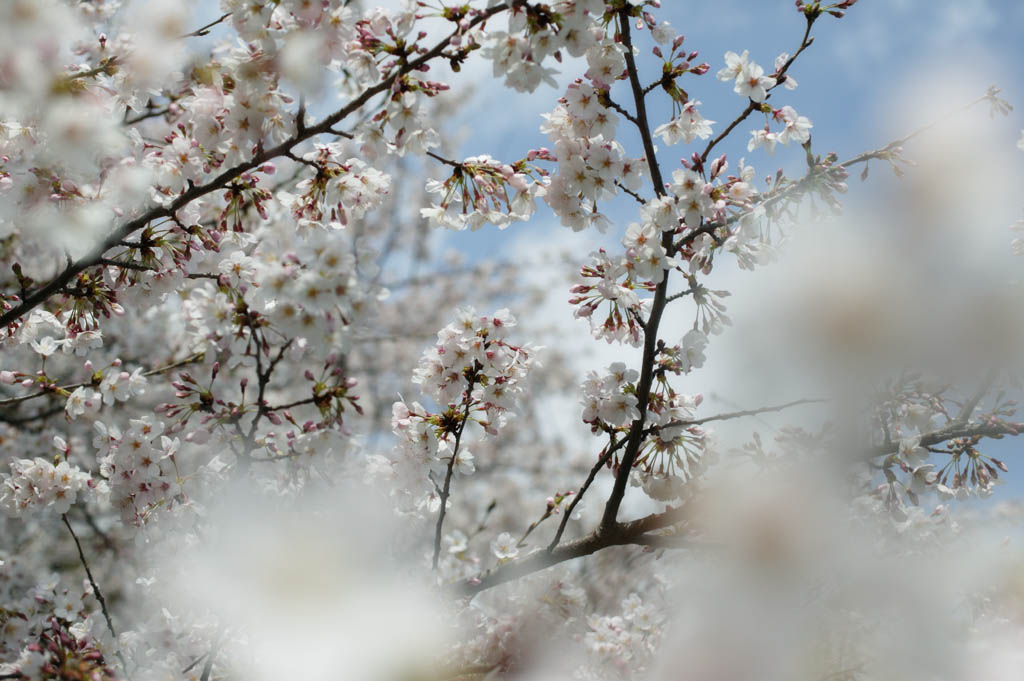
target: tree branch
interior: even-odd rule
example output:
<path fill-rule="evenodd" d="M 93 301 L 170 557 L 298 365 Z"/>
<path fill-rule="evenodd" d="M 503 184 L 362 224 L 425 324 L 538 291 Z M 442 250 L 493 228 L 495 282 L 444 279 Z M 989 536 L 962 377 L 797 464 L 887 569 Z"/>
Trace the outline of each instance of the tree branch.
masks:
<path fill-rule="evenodd" d="M 662 429 L 677 426 L 689 426 L 700 425 L 708 422 L 738 418 L 766 413 L 782 411 L 791 407 L 806 404 L 823 403 L 829 401 L 823 398 L 804 398 L 782 404 L 753 409 L 722 413 L 698 419 L 673 421 L 660 426 L 655 426 L 647 430 L 647 434 L 655 433 Z"/>
<path fill-rule="evenodd" d="M 920 446 L 927 448 L 954 438 L 967 437 L 984 437 L 999 438 L 1005 435 L 1018 435 L 1024 432 L 1024 422 L 1012 422 L 993 419 L 986 422 L 973 424 L 954 421 L 939 429 L 922 435 L 920 439 Z M 865 451 L 866 458 L 872 459 L 899 451 L 899 442 L 893 442 L 869 448 Z"/>
<path fill-rule="evenodd" d="M 467 388 L 462 420 L 455 431 L 455 444 L 447 467 L 445 479 L 440 495 L 440 506 L 438 519 L 436 524 L 434 542 L 432 562 L 432 568 L 436 570 L 438 566 L 447 501 L 450 495 L 450 485 L 461 441 L 462 434 L 469 419 L 468 415 L 472 401 L 471 395 L 475 379 L 469 380 L 469 387 Z"/>
<path fill-rule="evenodd" d="M 557 530 L 547 549 L 550 554 L 557 546 L 563 534 L 567 524 L 573 512 L 592 483 L 600 471 L 611 459 L 615 452 L 625 444 L 626 440 L 625 438 L 617 442 L 613 439 L 606 451 L 599 459 L 592 468 L 587 478 L 566 510 Z"/>
<path fill-rule="evenodd" d="M 610 528 L 600 528 L 580 539 L 561 545 L 553 550 L 539 549 L 523 557 L 501 565 L 483 575 L 455 585 L 457 595 L 470 598 L 485 590 L 548 568 L 563 562 L 591 554 L 612 546 L 636 544 L 649 545 L 654 540 L 647 533 L 674 525 L 685 519 L 689 509 L 685 505 L 667 509 L 666 511 L 628 522 L 616 523 Z"/>
<path fill-rule="evenodd" d="M 608 498 L 598 531 L 610 531 L 616 523 L 617 514 L 626 490 L 630 471 L 641 446 L 650 391 L 654 376 L 653 368 L 657 345 L 658 328 L 665 305 L 670 271 L 665 271 L 661 281 L 656 287 L 651 309 L 644 331 L 644 346 L 640 377 L 636 393 L 639 416 L 631 426 L 612 492 Z M 667 195 L 657 160 L 647 115 L 643 92 L 640 84 L 632 46 L 628 9 L 624 8 L 619 12 L 619 21 L 628 75 L 637 112 L 635 123 L 640 132 L 655 192 L 659 197 Z M 672 231 L 662 233 L 662 245 L 669 254 L 672 246 Z"/>
<path fill-rule="evenodd" d="M 0 400 L 0 406 L 5 406 L 24 402 L 45 396 L 57 394 L 60 392 L 70 392 L 79 388 L 93 385 L 92 381 L 82 383 L 70 384 L 56 387 L 27 395 Z M 170 371 L 183 366 L 197 362 L 202 360 L 204 353 L 200 352 L 192 355 L 184 359 L 162 367 L 145 372 L 141 375 L 148 377 Z M 32 418 L 41 417 L 40 414 Z"/>
<path fill-rule="evenodd" d="M 85 570 L 88 580 L 99 603 L 109 631 L 113 639 L 114 645 L 117 646 L 117 635 L 103 595 L 92 573 L 89 565 L 85 557 L 81 544 L 68 519 L 66 514 L 62 514 L 61 518 L 71 535 L 76 546 L 80 560 Z M 118 648 L 116 653 L 126 673 L 127 671 L 127 665 L 119 649 Z"/>

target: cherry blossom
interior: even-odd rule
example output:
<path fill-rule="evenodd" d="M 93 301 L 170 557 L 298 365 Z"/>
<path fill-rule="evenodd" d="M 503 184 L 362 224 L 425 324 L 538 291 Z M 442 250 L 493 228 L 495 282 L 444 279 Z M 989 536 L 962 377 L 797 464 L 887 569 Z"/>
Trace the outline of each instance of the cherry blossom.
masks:
<path fill-rule="evenodd" d="M 806 99 L 786 101 L 808 59 L 829 60 L 822 23 L 841 18 L 856 2 L 799 2 L 787 12 L 798 38 L 766 71 L 747 50 L 726 52 L 716 77 L 744 99 L 721 102 L 700 55 L 701 25 L 672 25 L 673 9 L 654 0 L 358 4 L 336 0 L 221 0 L 218 13 L 167 0 L 82 3 L 16 0 L 0 5 L 0 258 L 5 266 L 0 293 L 0 678 L 336 678 L 338 668 L 367 676 L 527 678 L 897 678 L 956 675 L 1002 659 L 1021 633 L 1014 552 L 994 548 L 1019 503 L 990 504 L 1014 468 L 992 443 L 1022 434 L 1009 353 L 967 351 L 963 366 L 936 368 L 925 349 L 903 340 L 847 372 L 861 345 L 883 345 L 878 327 L 918 318 L 916 306 L 878 273 L 907 240 L 921 251 L 930 237 L 895 224 L 855 232 L 870 253 L 854 278 L 861 297 L 830 296 L 807 328 L 769 289 L 742 287 L 789 273 L 783 259 L 821 232 L 839 234 L 843 193 L 861 191 L 860 205 L 914 200 L 907 183 L 874 195 L 878 164 L 911 176 L 929 126 L 845 158 L 820 146 L 829 127 Z M 790 365 L 785 380 L 768 380 L 775 333 L 795 333 L 799 363 L 827 365 L 820 376 Z M 837 77 L 828 96 L 867 104 L 885 99 L 874 80 L 857 92 Z M 1011 305 L 1001 298 L 992 336 L 1018 346 Z M 946 311 L 943 343 L 987 323 Z M 496 140 L 477 107 L 498 102 L 507 139 Z M 764 178 L 736 151 L 780 153 Z M 918 290 L 943 290 L 908 258 L 901 263 Z M 823 326 L 839 341 L 817 357 L 808 338 Z M 951 617 L 934 594 L 952 594 L 972 607 Z M 726 328 L 762 310 L 772 317 L 757 330 Z M 993 86 L 980 98 L 997 114 L 1012 111 Z M 969 171 L 998 189 L 982 161 Z M 827 289 L 824 272 L 798 291 Z M 991 191 L 981 203 L 996 209 L 1005 192 Z"/>

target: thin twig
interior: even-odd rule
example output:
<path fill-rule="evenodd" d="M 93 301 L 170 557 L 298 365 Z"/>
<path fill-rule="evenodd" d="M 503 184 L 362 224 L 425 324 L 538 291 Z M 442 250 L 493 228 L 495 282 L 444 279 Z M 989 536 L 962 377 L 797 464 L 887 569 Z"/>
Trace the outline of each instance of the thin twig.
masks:
<path fill-rule="evenodd" d="M 651 541 L 648 533 L 676 525 L 686 519 L 690 508 L 684 504 L 632 521 L 614 524 L 609 528 L 599 528 L 582 538 L 559 546 L 552 551 L 539 549 L 527 555 L 502 564 L 479 576 L 453 586 L 458 596 L 471 598 L 480 592 L 553 566 L 563 562 L 595 553 L 608 547 L 641 543 L 647 546 Z"/>
<path fill-rule="evenodd" d="M 56 394 L 62 392 L 71 392 L 79 388 L 93 385 L 92 381 L 82 383 L 72 384 L 56 387 L 28 395 L 0 400 L 0 406 L 6 406 L 12 404 L 20 403 L 41 397 Z M 202 360 L 204 353 L 200 352 L 172 364 L 145 372 L 141 375 L 148 377 L 166 372 Z"/>
<path fill-rule="evenodd" d="M 628 188 L 617 179 L 614 184 L 625 193 L 630 196 L 635 200 L 642 205 L 646 205 L 646 201 L 636 192 Z"/>
<path fill-rule="evenodd" d="M 475 380 L 471 378 L 466 393 L 466 399 L 463 411 L 463 417 L 455 432 L 455 444 L 447 467 L 446 474 L 440 497 L 440 508 L 435 530 L 434 544 L 432 562 L 432 569 L 437 569 L 440 555 L 443 527 L 446 511 L 447 501 L 450 495 L 450 486 L 454 468 L 461 443 L 461 438 L 466 425 L 469 420 L 469 410 L 472 403 L 471 394 Z"/>
<path fill-rule="evenodd" d="M 183 39 L 191 37 L 199 37 L 209 35 L 209 29 L 219 24 L 232 15 L 232 12 L 227 12 L 215 20 L 191 32 L 179 36 L 179 39 Z"/>
<path fill-rule="evenodd" d="M 221 647 L 227 629 L 222 629 L 207 655 L 206 654 L 206 659 L 200 679 L 200 681 L 209 681 L 215 659 L 220 647 Z"/>
<path fill-rule="evenodd" d="M 690 288 L 676 293 L 668 296 L 666 299 L 666 303 L 669 303 L 681 298 L 695 293 L 700 288 L 695 286 L 691 286 Z"/>
<path fill-rule="evenodd" d="M 794 406 L 827 402 L 825 398 L 805 398 L 777 405 L 769 406 L 760 408 L 723 413 L 698 419 L 673 421 L 648 429 L 648 433 L 655 433 L 662 429 L 677 426 L 692 426 L 720 420 L 727 420 L 766 413 L 782 411 Z"/>
<path fill-rule="evenodd" d="M 145 112 L 139 114 L 133 117 L 128 117 L 126 116 L 123 122 L 124 125 L 132 125 L 147 119 L 165 115 L 169 112 L 169 108 L 150 108 Z"/>
<path fill-rule="evenodd" d="M 92 573 L 89 565 L 85 557 L 81 544 L 68 519 L 66 514 L 62 514 L 62 520 L 70 533 L 76 546 L 80 560 L 85 570 L 88 580 L 99 603 L 107 625 L 114 642 L 115 647 L 117 644 L 117 635 L 103 595 Z M 125 671 L 127 672 L 127 665 L 119 649 L 116 653 Z"/>
<path fill-rule="evenodd" d="M 991 387 L 998 375 L 998 370 L 992 368 L 987 374 L 979 386 L 976 392 L 964 403 L 958 416 L 954 421 L 958 423 L 964 423 L 968 421 L 974 410 Z"/>
<path fill-rule="evenodd" d="M 1024 422 L 995 421 L 972 424 L 952 421 L 940 429 L 921 435 L 919 445 L 926 448 L 955 438 L 968 437 L 993 437 L 997 438 L 1006 435 L 1019 435 L 1024 432 Z M 897 452 L 900 445 L 894 441 L 866 449 L 864 453 L 866 458 L 871 459 Z"/>
<path fill-rule="evenodd" d="M 635 125 L 638 125 L 637 118 L 621 106 L 615 102 L 610 97 L 606 96 L 602 98 L 602 102 L 608 107 L 618 112 L 629 121 Z"/>
<path fill-rule="evenodd" d="M 901 147 L 907 142 L 935 127 L 941 122 L 970 109 L 982 102 L 990 100 L 993 95 L 986 94 L 960 107 L 929 123 L 918 128 L 897 140 L 892 141 L 882 148 L 862 153 L 838 164 L 839 167 L 846 167 L 876 159 L 889 160 L 894 149 Z"/>
<path fill-rule="evenodd" d="M 555 549 L 560 541 L 569 520 L 576 507 L 580 502 L 601 469 L 606 466 L 616 451 L 626 442 L 625 438 L 615 443 L 614 437 L 608 448 L 591 469 L 587 478 L 566 510 L 557 530 L 546 550 L 550 553 Z"/>
<path fill-rule="evenodd" d="M 714 147 L 724 139 L 743 121 L 753 112 L 760 109 L 761 105 L 751 100 L 746 108 L 717 136 L 710 141 L 701 155 L 701 161 L 705 163 Z M 805 15 L 807 21 L 804 35 L 799 48 L 785 63 L 776 74 L 777 84 L 769 88 L 769 92 L 783 84 L 785 74 L 800 54 L 813 44 L 814 39 L 810 36 L 810 32 L 816 18 L 810 15 Z"/>
<path fill-rule="evenodd" d="M 539 519 L 531 523 L 516 543 L 515 546 L 520 548 L 526 545 L 525 541 L 534 530 L 547 519 L 553 515 L 557 506 L 551 504 L 546 507 L 544 512 Z"/>
<path fill-rule="evenodd" d="M 426 155 L 444 164 L 452 167 L 460 170 L 463 166 L 463 164 L 448 158 L 443 157 L 436 153 L 428 150 L 426 151 Z"/>

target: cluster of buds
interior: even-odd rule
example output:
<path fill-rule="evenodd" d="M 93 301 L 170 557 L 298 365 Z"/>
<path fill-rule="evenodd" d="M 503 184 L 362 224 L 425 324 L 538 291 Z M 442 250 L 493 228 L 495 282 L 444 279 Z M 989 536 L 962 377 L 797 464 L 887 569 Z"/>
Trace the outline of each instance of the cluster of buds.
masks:
<path fill-rule="evenodd" d="M 317 169 L 315 175 L 302 180 L 296 185 L 297 195 L 283 195 L 281 201 L 289 207 L 300 228 L 319 227 L 342 229 L 353 219 L 360 219 L 370 210 L 379 205 L 390 188 L 391 178 L 356 158 L 341 159 L 345 148 L 336 143 L 316 145 L 315 150 L 303 156 L 300 161 Z"/>
<path fill-rule="evenodd" d="M 854 5 L 859 0 L 844 0 L 841 2 L 823 5 L 821 2 L 805 2 L 805 0 L 796 0 L 795 4 L 797 11 L 803 13 L 809 20 L 813 20 L 823 13 L 827 13 L 836 18 L 842 18 L 845 14 L 845 10 Z"/>
<path fill-rule="evenodd" d="M 118 678 L 113 669 L 107 665 L 102 653 L 91 638 L 87 636 L 77 636 L 66 624 L 56 617 L 50 617 L 47 628 L 40 633 L 37 641 L 26 646 L 14 664 L 18 672 L 16 677 L 41 681 L 79 679 L 93 681 L 113 681 Z"/>
<path fill-rule="evenodd" d="M 636 289 L 653 290 L 653 285 L 636 284 L 628 275 L 624 259 L 613 259 L 602 249 L 592 254 L 593 263 L 582 268 L 579 273 L 584 282 L 571 287 L 569 304 L 577 306 L 574 312 L 575 317 L 589 319 L 593 336 L 610 342 L 626 342 L 634 346 L 640 345 L 642 335 L 641 318 L 641 303 L 636 293 Z M 603 321 L 593 315 L 604 303 L 608 303 L 608 311 Z"/>
<path fill-rule="evenodd" d="M 467 158 L 462 163 L 451 163 L 454 170 L 444 182 L 433 180 L 427 182 L 427 191 L 442 196 L 439 204 L 421 210 L 421 215 L 435 225 L 453 230 L 478 229 L 485 223 L 491 223 L 502 229 L 514 222 L 528 220 L 535 210 L 534 198 L 540 185 L 529 181 L 531 176 L 542 177 L 547 173 L 529 162 L 542 156 L 532 154 L 512 164 L 505 164 L 486 155 Z"/>
<path fill-rule="evenodd" d="M 259 182 L 259 175 L 247 172 L 234 181 L 225 191 L 223 196 L 225 205 L 221 212 L 218 222 L 219 229 L 237 232 L 245 231 L 243 226 L 249 207 L 254 208 L 262 219 L 267 219 L 268 215 L 265 204 L 274 197 L 269 190 L 257 186 Z M 272 164 L 267 163 L 260 167 L 260 172 L 267 174 L 272 174 L 276 171 Z"/>

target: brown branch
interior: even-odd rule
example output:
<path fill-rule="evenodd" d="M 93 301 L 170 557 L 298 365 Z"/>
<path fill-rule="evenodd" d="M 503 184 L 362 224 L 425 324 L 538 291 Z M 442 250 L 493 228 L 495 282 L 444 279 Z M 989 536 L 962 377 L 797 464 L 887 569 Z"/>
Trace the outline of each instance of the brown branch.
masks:
<path fill-rule="evenodd" d="M 639 125 L 637 117 L 635 117 L 620 105 L 613 101 L 608 95 L 601 98 L 602 103 L 604 103 L 606 107 L 610 108 L 619 113 L 629 121 L 635 125 Z"/>
<path fill-rule="evenodd" d="M 128 117 L 126 116 L 123 122 L 124 125 L 132 125 L 147 119 L 165 115 L 169 112 L 169 108 L 166 107 L 161 109 L 155 108 L 148 108 L 146 112 L 141 113 L 133 117 Z"/>
<path fill-rule="evenodd" d="M 179 39 L 183 39 L 191 37 L 197 37 L 204 36 L 209 34 L 209 29 L 219 24 L 232 15 L 232 12 L 227 12 L 215 20 L 191 32 L 179 36 Z"/>
<path fill-rule="evenodd" d="M 454 168 L 459 169 L 463 168 L 463 164 L 459 162 L 444 157 L 439 155 L 434 152 L 427 150 L 426 155 L 438 161 L 443 164 L 448 165 Z"/>
<path fill-rule="evenodd" d="M 927 448 L 944 442 L 951 439 L 965 437 L 984 437 L 999 438 L 1005 435 L 1018 435 L 1024 432 L 1024 422 L 992 421 L 974 424 L 952 421 L 942 428 L 922 435 L 919 442 L 920 446 Z M 865 451 L 865 456 L 869 459 L 887 455 L 898 451 L 899 442 L 892 442 L 869 448 Z"/>
<path fill-rule="evenodd" d="M 636 192 L 630 189 L 623 184 L 618 180 L 614 181 L 616 186 L 625 193 L 630 196 L 636 201 L 642 205 L 646 205 L 646 201 Z"/>
<path fill-rule="evenodd" d="M 478 577 L 456 584 L 457 595 L 470 598 L 485 590 L 548 568 L 563 562 L 588 555 L 612 546 L 638 544 L 649 545 L 652 540 L 650 536 L 644 537 L 650 532 L 672 526 L 684 520 L 688 511 L 687 506 L 679 506 L 629 522 L 616 523 L 610 528 L 598 529 L 582 538 L 562 545 L 553 550 L 539 549 L 525 556 L 503 564 Z"/>
<path fill-rule="evenodd" d="M 606 465 L 617 450 L 627 442 L 625 438 L 617 442 L 613 439 L 606 451 L 599 459 L 591 469 L 587 478 L 564 513 L 564 515 L 552 540 L 547 548 L 548 552 L 552 552 L 557 546 L 563 534 L 569 520 L 576 507 L 580 502 L 601 469 Z"/>
<path fill-rule="evenodd" d="M 640 379 L 637 385 L 636 395 L 638 404 L 639 417 L 632 423 L 612 491 L 606 503 L 599 531 L 608 532 L 615 526 L 618 510 L 625 493 L 630 471 L 641 446 L 649 396 L 654 376 L 653 369 L 659 325 L 665 306 L 670 271 L 665 271 L 661 281 L 656 288 L 651 310 L 644 328 L 644 345 Z M 655 192 L 659 197 L 667 195 L 655 153 L 642 88 L 640 84 L 631 41 L 629 9 L 625 8 L 619 12 L 619 22 L 628 75 L 637 112 L 635 122 L 641 136 Z M 662 245 L 668 253 L 672 245 L 672 231 L 662 234 Z M 555 552 L 548 552 L 549 557 Z"/>

